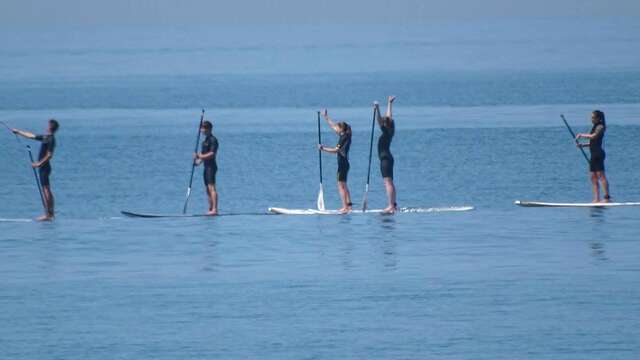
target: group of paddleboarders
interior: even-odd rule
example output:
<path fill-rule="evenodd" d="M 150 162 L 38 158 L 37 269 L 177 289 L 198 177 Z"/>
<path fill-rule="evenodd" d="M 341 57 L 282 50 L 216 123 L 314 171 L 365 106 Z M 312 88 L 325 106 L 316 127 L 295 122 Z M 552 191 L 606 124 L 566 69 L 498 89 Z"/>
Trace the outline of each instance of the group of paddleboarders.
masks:
<path fill-rule="evenodd" d="M 381 132 L 378 142 L 378 154 L 380 162 L 380 169 L 387 194 L 388 201 L 388 205 L 383 211 L 383 213 L 393 213 L 397 210 L 396 195 L 396 190 L 393 181 L 393 175 L 394 159 L 391 153 L 390 147 L 395 131 L 395 123 L 392 114 L 392 107 L 395 100 L 395 96 L 389 96 L 387 100 L 387 106 L 385 116 L 380 116 L 379 104 L 374 101 L 374 113 Z M 352 134 L 350 125 L 345 122 L 335 122 L 330 118 L 325 108 L 322 113 L 324 118 L 331 128 L 338 134 L 339 138 L 337 145 L 334 147 L 328 147 L 318 143 L 318 148 L 322 151 L 336 154 L 338 162 L 337 175 L 338 189 L 342 202 L 342 207 L 338 211 L 342 213 L 349 213 L 352 209 L 352 204 L 349 190 L 347 184 L 348 173 L 350 166 L 348 156 L 351 143 L 351 138 Z"/>
<path fill-rule="evenodd" d="M 592 128 L 590 132 L 577 134 L 575 139 L 578 147 L 588 147 L 590 151 L 590 178 L 593 186 L 594 202 L 610 202 L 609 182 L 605 174 L 605 152 L 603 148 L 603 142 L 606 130 L 605 114 L 598 109 L 591 113 Z M 38 220 L 46 221 L 54 219 L 54 198 L 50 181 L 52 170 L 51 164 L 56 146 L 55 135 L 59 127 L 58 121 L 50 118 L 45 134 L 37 135 L 30 132 L 13 128 L 12 133 L 28 139 L 39 141 L 41 145 L 37 161 L 33 161 L 31 165 L 34 169 L 38 169 L 38 180 L 45 212 Z M 388 96 L 385 116 L 380 115 L 379 104 L 374 101 L 374 115 L 381 132 L 377 145 L 380 169 L 387 195 L 388 205 L 382 212 L 393 213 L 397 210 L 396 189 L 393 181 L 394 167 L 394 159 L 390 149 L 395 132 L 395 122 L 392 113 L 395 96 Z M 325 108 L 322 114 L 327 123 L 338 134 L 338 141 L 335 147 L 329 147 L 318 143 L 318 150 L 337 155 L 337 177 L 338 189 L 342 204 L 341 213 L 349 213 L 353 207 L 347 182 L 350 167 L 349 160 L 352 132 L 349 124 L 342 121 L 336 122 L 329 115 Z M 204 120 L 199 130 L 204 136 L 199 152 L 193 153 L 194 166 L 204 165 L 203 178 L 208 201 L 208 215 L 218 215 L 218 194 L 216 188 L 217 163 L 216 159 L 219 146 L 218 140 L 213 134 L 213 123 Z M 581 143 L 580 139 L 587 139 L 589 143 Z M 604 194 L 601 201 L 600 194 L 601 186 Z"/>

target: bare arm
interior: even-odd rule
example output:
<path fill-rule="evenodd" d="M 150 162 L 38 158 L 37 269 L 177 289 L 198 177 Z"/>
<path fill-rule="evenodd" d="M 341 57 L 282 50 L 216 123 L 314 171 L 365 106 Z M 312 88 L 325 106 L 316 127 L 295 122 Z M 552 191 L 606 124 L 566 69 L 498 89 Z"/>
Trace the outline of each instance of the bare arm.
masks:
<path fill-rule="evenodd" d="M 211 159 L 215 156 L 215 152 L 211 151 L 212 152 L 202 153 L 197 154 L 197 158 L 201 160 L 207 160 Z"/>
<path fill-rule="evenodd" d="M 36 140 L 36 135 L 30 132 L 25 131 L 13 128 L 12 131 L 14 134 L 19 135 L 26 138 L 34 140 L 35 138 Z"/>
<path fill-rule="evenodd" d="M 576 140 L 580 139 L 581 138 L 588 139 L 590 140 L 596 136 L 596 134 L 592 134 L 580 133 L 576 135 Z"/>
<path fill-rule="evenodd" d="M 600 125 L 599 124 L 594 132 L 595 133 L 590 134 L 584 133 L 580 133 L 576 135 L 576 140 L 580 139 L 581 138 L 592 140 L 592 139 L 597 138 L 596 139 L 602 136 L 603 136 L 604 131 L 604 127 Z"/>
<path fill-rule="evenodd" d="M 53 155 L 49 150 L 42 159 L 32 164 L 32 167 L 37 168 L 39 168 L 48 163 L 53 156 Z"/>
<path fill-rule="evenodd" d="M 384 122 L 382 116 L 380 115 L 380 111 L 379 104 L 376 100 L 373 104 L 376 112 L 376 120 L 378 123 L 380 127 L 382 127 Z"/>
<path fill-rule="evenodd" d="M 327 109 L 324 109 L 323 112 L 323 116 L 326 121 L 331 128 L 337 133 L 340 133 L 340 130 L 336 123 L 329 117 Z"/>
<path fill-rule="evenodd" d="M 387 105 L 386 114 L 385 116 L 389 118 L 393 118 L 392 114 L 392 110 L 393 102 L 395 101 L 396 97 L 394 96 L 389 96 L 388 98 Z"/>
<path fill-rule="evenodd" d="M 319 149 L 322 151 L 329 153 L 338 153 L 339 149 L 338 147 L 326 147 L 322 145 L 319 145 Z"/>

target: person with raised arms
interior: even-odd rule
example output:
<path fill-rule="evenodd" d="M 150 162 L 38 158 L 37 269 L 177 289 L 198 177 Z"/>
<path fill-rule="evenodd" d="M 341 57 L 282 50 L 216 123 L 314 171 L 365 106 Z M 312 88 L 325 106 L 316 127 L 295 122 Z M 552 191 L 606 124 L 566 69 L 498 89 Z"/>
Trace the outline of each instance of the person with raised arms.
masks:
<path fill-rule="evenodd" d="M 380 162 L 380 169 L 387 195 L 388 201 L 388 205 L 382 212 L 392 214 L 397 210 L 396 195 L 396 189 L 393 180 L 394 159 L 390 150 L 391 143 L 395 133 L 395 123 L 392 114 L 392 106 L 396 96 L 388 96 L 386 112 L 385 116 L 381 116 L 378 102 L 373 103 L 376 108 L 377 121 L 381 130 L 381 134 L 378 140 L 378 154 Z"/>
<path fill-rule="evenodd" d="M 204 121 L 200 130 L 205 137 L 201 146 L 201 152 L 194 154 L 195 164 L 197 165 L 204 164 L 204 168 L 203 175 L 205 188 L 209 204 L 209 208 L 207 214 L 213 216 L 218 215 L 218 194 L 216 188 L 216 178 L 218 167 L 217 168 L 216 155 L 217 155 L 219 146 L 217 138 L 212 133 L 212 123 L 209 121 Z"/>
<path fill-rule="evenodd" d="M 324 118 L 328 124 L 336 133 L 339 137 L 338 144 L 334 147 L 326 147 L 322 144 L 318 144 L 318 148 L 322 151 L 336 154 L 338 164 L 337 175 L 338 189 L 342 202 L 342 208 L 338 211 L 343 214 L 348 213 L 352 210 L 352 204 L 349 190 L 347 184 L 348 173 L 350 166 L 348 158 L 349 149 L 350 149 L 352 133 L 351 128 L 346 122 L 334 122 L 329 116 L 326 108 L 322 112 Z"/>
<path fill-rule="evenodd" d="M 609 183 L 605 173 L 605 167 L 604 163 L 606 154 L 603 148 L 603 142 L 606 130 L 606 125 L 605 114 L 599 110 L 594 110 L 591 115 L 592 127 L 590 133 L 580 133 L 576 135 L 577 147 L 588 147 L 590 151 L 590 178 L 592 183 L 594 196 L 593 201 L 595 203 L 601 202 L 600 197 L 600 183 L 604 192 L 603 202 L 610 202 L 611 200 L 609 189 Z M 577 142 L 581 139 L 589 139 L 588 145 Z"/>
<path fill-rule="evenodd" d="M 50 176 L 52 172 L 51 162 L 56 145 L 55 134 L 59 127 L 59 123 L 54 119 L 49 119 L 46 134 L 42 135 L 36 135 L 27 131 L 16 129 L 11 129 L 14 134 L 33 140 L 40 141 L 41 145 L 39 153 L 38 160 L 30 164 L 34 169 L 38 169 L 39 181 L 42 188 L 42 198 L 45 210 L 45 214 L 37 218 L 38 221 L 48 221 L 53 220 L 55 216 L 54 207 L 55 203 L 53 194 L 50 183 Z"/>

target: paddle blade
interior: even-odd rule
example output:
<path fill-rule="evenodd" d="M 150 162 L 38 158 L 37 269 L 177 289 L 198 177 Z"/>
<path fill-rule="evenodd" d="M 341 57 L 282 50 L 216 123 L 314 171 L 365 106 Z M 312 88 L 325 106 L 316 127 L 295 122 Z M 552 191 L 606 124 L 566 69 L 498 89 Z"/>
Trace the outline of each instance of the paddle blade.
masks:
<path fill-rule="evenodd" d="M 190 186 L 187 190 L 186 198 L 185 203 L 183 209 L 183 214 L 186 214 L 189 200 L 190 198 L 191 192 L 191 188 Z"/>
<path fill-rule="evenodd" d="M 369 184 L 366 184 L 365 188 L 365 192 L 364 192 L 362 209 L 363 211 L 367 211 L 366 210 L 368 206 L 368 198 Z"/>
<path fill-rule="evenodd" d="M 323 187 L 321 183 L 320 188 L 317 200 L 317 206 L 318 210 L 320 210 L 324 211 L 325 209 L 324 196 L 323 191 Z"/>

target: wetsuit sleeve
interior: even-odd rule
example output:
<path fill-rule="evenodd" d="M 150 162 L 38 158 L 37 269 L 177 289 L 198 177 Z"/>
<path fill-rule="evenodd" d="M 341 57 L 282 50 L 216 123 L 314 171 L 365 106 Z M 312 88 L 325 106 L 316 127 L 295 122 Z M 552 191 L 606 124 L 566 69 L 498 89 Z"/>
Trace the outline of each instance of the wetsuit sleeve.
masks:
<path fill-rule="evenodd" d="M 594 131 L 594 135 L 593 133 L 595 139 L 599 139 L 603 136 L 604 132 L 604 126 L 600 125 L 598 125 Z"/>
<path fill-rule="evenodd" d="M 47 135 L 36 135 L 34 139 L 35 140 L 42 142 L 44 144 L 48 144 L 50 141 L 51 137 Z"/>
<path fill-rule="evenodd" d="M 210 148 L 211 147 L 209 142 L 205 140 L 206 141 L 203 141 L 201 148 L 201 153 L 204 154 L 208 153 Z"/>
<path fill-rule="evenodd" d="M 343 156 L 347 156 L 346 155 L 343 148 L 344 148 L 348 140 L 348 137 L 344 135 L 341 135 L 338 142 L 336 146 L 337 149 L 339 154 Z"/>
<path fill-rule="evenodd" d="M 219 145 L 218 141 L 216 137 L 213 137 L 213 139 L 210 151 L 214 152 L 214 154 L 217 154 Z"/>

